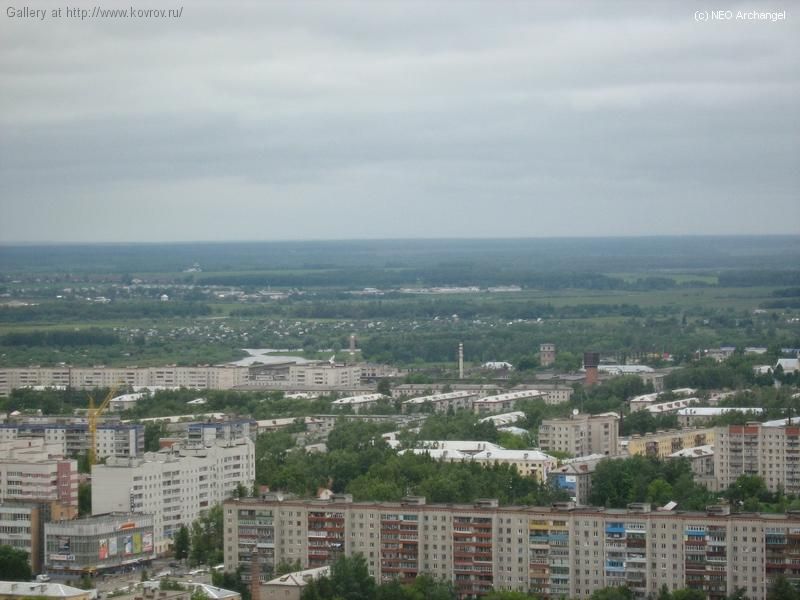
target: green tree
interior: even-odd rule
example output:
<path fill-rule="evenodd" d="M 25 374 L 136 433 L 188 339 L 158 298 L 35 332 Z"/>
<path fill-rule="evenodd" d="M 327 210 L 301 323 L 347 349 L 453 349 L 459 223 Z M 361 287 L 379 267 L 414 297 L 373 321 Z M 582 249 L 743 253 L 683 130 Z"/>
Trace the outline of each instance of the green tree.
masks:
<path fill-rule="evenodd" d="M 376 587 L 375 582 L 369 574 L 365 558 L 360 554 L 355 554 L 349 557 L 344 555 L 337 559 L 331 567 L 330 574 L 310 582 L 305 588 L 301 596 L 302 600 L 332 600 L 336 598 L 351 600 L 373 600 L 376 596 Z"/>
<path fill-rule="evenodd" d="M 624 586 L 620 587 L 607 587 L 599 589 L 592 593 L 589 600 L 633 600 L 634 596 L 632 590 Z"/>
<path fill-rule="evenodd" d="M 221 504 L 216 504 L 207 513 L 192 523 L 190 535 L 191 546 L 189 555 L 190 561 L 194 564 L 204 564 L 213 565 L 222 562 L 223 558 L 223 512 Z"/>
<path fill-rule="evenodd" d="M 748 600 L 746 593 L 746 588 L 741 587 L 737 587 L 727 598 L 726 600 Z"/>
<path fill-rule="evenodd" d="M 767 596 L 767 600 L 800 600 L 800 593 L 785 576 L 779 575 L 768 589 Z"/>
<path fill-rule="evenodd" d="M 302 565 L 299 559 L 294 560 L 296 561 L 292 561 L 282 560 L 275 568 L 275 576 L 278 577 L 293 572 L 302 570 Z"/>
<path fill-rule="evenodd" d="M 92 507 L 92 495 L 91 484 L 87 482 L 83 482 L 79 484 L 78 491 L 78 500 L 79 516 L 86 516 L 91 515 Z"/>
<path fill-rule="evenodd" d="M 699 590 L 689 589 L 679 589 L 672 592 L 671 596 L 671 600 L 706 600 L 707 597 L 705 593 Z"/>
<path fill-rule="evenodd" d="M 31 568 L 28 559 L 28 553 L 14 548 L 7 545 L 0 545 L 0 580 L 7 581 L 26 581 L 31 579 L 32 575 Z"/>
<path fill-rule="evenodd" d="M 391 385 L 389 379 L 381 379 L 378 383 L 377 388 L 377 392 L 385 396 L 391 396 Z"/>
<path fill-rule="evenodd" d="M 184 559 L 189 557 L 190 547 L 190 537 L 188 528 L 184 525 L 182 525 L 175 535 L 174 542 L 174 557 L 179 560 Z"/>
<path fill-rule="evenodd" d="M 661 506 L 672 500 L 673 493 L 672 486 L 661 478 L 659 478 L 650 483 L 647 488 L 647 496 L 646 498 L 648 502 L 655 503 Z"/>

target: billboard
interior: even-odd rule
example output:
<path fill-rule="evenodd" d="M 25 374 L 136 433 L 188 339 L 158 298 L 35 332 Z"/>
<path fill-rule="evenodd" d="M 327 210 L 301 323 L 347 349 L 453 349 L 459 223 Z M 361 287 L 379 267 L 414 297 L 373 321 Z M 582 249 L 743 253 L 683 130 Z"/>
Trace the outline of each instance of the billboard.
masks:
<path fill-rule="evenodd" d="M 133 554 L 133 536 L 129 535 L 123 536 L 123 552 L 125 555 L 129 555 Z"/>
<path fill-rule="evenodd" d="M 117 536 L 109 538 L 108 551 L 109 556 L 116 556 L 118 552 Z"/>
<path fill-rule="evenodd" d="M 57 548 L 59 554 L 70 554 L 71 544 L 71 538 L 64 536 L 58 536 L 57 539 Z"/>
<path fill-rule="evenodd" d="M 98 559 L 102 561 L 108 559 L 108 540 L 104 538 L 99 540 Z"/>
<path fill-rule="evenodd" d="M 143 552 L 148 553 L 153 551 L 153 533 L 145 533 L 143 536 Z"/>
<path fill-rule="evenodd" d="M 133 553 L 138 554 L 142 553 L 142 534 L 138 532 L 133 534 Z"/>

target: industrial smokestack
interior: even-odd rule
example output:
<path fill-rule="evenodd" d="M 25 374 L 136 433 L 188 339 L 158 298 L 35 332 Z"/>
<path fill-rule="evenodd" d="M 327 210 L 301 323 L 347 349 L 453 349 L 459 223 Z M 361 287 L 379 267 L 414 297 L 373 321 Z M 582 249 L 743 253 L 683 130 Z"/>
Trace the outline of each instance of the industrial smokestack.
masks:
<path fill-rule="evenodd" d="M 588 387 L 595 385 L 598 381 L 599 352 L 584 352 L 584 369 L 586 374 L 585 381 L 585 386 Z"/>
<path fill-rule="evenodd" d="M 459 379 L 464 379 L 464 362 L 463 343 L 459 343 L 458 348 L 458 359 L 459 375 Z"/>
<path fill-rule="evenodd" d="M 250 573 L 251 577 L 250 586 L 251 600 L 260 600 L 260 592 L 261 582 L 260 580 L 261 576 L 260 559 L 257 548 L 254 548 L 251 557 L 251 562 Z"/>
<path fill-rule="evenodd" d="M 351 334 L 349 340 L 349 352 L 351 356 L 355 354 L 356 346 L 356 338 L 355 334 Z"/>

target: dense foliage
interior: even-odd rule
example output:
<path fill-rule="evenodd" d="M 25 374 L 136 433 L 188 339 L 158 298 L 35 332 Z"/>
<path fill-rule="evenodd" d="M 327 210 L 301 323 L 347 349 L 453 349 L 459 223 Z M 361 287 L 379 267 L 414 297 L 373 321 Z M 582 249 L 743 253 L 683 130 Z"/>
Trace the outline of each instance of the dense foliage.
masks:
<path fill-rule="evenodd" d="M 33 576 L 28 561 L 28 554 L 21 550 L 19 550 L 7 545 L 0 545 L 0 581 L 27 581 Z"/>
<path fill-rule="evenodd" d="M 351 493 L 356 500 L 396 501 L 407 495 L 423 495 L 431 502 L 470 502 L 482 497 L 498 498 L 502 504 L 523 504 L 546 505 L 565 496 L 519 473 L 507 465 L 495 465 L 488 468 L 472 462 L 438 462 L 428 456 L 410 453 L 398 454 L 389 448 L 379 435 L 386 427 L 362 422 L 338 423 L 328 440 L 328 452 L 323 454 L 309 453 L 295 447 L 291 434 L 286 432 L 264 433 L 257 439 L 256 483 L 306 496 L 315 495 L 318 489 L 327 487 L 336 492 Z"/>

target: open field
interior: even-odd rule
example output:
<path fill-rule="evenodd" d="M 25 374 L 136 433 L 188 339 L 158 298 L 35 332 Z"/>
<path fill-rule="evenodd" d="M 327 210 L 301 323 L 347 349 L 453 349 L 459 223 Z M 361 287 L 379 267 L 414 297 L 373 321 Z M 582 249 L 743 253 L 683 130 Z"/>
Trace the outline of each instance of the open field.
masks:
<path fill-rule="evenodd" d="M 662 351 L 681 356 L 719 344 L 800 346 L 800 308 L 796 308 L 793 289 L 799 286 L 800 237 L 769 238 L 680 238 L 573 240 L 446 240 L 248 244 L 118 245 L 50 247 L 0 247 L 0 303 L 29 303 L 37 306 L 0 307 L 0 365 L 72 363 L 77 364 L 194 364 L 235 360 L 244 347 L 302 348 L 307 357 L 347 347 L 349 335 L 356 334 L 364 359 L 409 364 L 449 363 L 459 340 L 465 343 L 471 354 L 468 360 L 520 360 L 547 340 L 578 356 L 588 347 L 618 353 Z M 400 293 L 400 289 L 446 288 L 472 285 L 481 291 L 465 293 Z M 267 299 L 263 292 L 283 287 L 290 292 L 280 300 Z M 487 287 L 519 285 L 520 292 L 488 292 Z M 756 310 L 779 297 L 784 308 Z M 361 295 L 364 287 L 380 288 L 381 294 Z M 197 262 L 204 271 L 183 273 Z"/>

